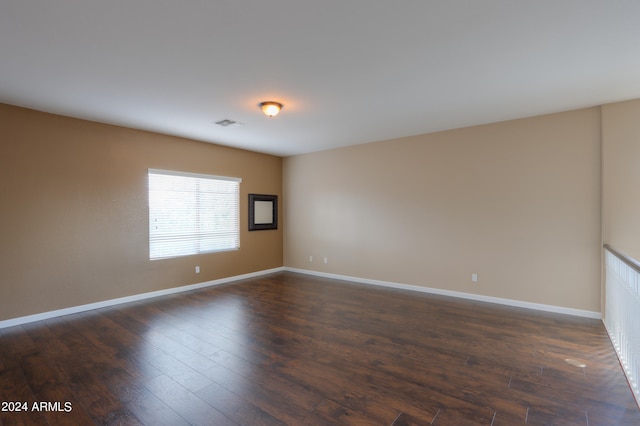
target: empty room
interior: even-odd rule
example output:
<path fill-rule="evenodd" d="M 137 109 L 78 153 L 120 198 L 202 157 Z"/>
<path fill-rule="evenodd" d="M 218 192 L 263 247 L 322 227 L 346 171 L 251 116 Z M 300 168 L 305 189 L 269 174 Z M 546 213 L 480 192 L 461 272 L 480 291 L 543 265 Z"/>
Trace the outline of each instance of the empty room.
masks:
<path fill-rule="evenodd" d="M 381 1 L 86 1 L 4 0 L 0 4 L 0 425 L 635 425 L 640 424 L 640 156 L 640 3 L 633 1 Z"/>

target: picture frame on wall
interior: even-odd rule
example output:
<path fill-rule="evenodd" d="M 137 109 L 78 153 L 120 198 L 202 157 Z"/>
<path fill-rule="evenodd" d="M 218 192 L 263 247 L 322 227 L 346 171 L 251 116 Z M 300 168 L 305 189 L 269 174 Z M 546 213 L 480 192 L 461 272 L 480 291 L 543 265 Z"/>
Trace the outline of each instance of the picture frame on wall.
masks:
<path fill-rule="evenodd" d="M 249 231 L 266 230 L 273 230 L 278 229 L 278 199 L 277 195 L 253 194 L 249 194 Z"/>

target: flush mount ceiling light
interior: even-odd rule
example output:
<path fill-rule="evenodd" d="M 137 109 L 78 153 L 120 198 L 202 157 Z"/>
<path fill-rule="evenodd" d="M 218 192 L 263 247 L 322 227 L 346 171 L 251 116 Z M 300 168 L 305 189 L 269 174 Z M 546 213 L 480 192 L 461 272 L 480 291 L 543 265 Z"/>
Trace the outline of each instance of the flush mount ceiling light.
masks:
<path fill-rule="evenodd" d="M 277 102 L 269 101 L 266 102 L 261 102 L 259 105 L 260 109 L 261 108 L 265 115 L 270 116 L 268 117 L 273 117 L 279 113 L 283 106 L 283 105 Z"/>

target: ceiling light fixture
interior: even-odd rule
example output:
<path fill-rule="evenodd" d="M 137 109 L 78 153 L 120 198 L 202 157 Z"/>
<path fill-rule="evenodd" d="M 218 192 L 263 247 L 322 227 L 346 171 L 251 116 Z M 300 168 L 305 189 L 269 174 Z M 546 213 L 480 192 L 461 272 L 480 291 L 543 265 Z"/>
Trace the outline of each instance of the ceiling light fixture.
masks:
<path fill-rule="evenodd" d="M 265 101 L 267 102 L 261 102 L 259 105 L 260 109 L 261 108 L 265 115 L 270 116 L 268 117 L 273 117 L 279 113 L 283 106 L 283 105 L 277 102 L 269 101 Z"/>

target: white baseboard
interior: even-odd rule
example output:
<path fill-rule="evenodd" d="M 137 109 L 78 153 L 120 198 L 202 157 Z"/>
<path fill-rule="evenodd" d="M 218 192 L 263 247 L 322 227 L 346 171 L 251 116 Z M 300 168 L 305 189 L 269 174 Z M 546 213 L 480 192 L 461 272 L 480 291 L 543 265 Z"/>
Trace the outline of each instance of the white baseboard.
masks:
<path fill-rule="evenodd" d="M 597 312 L 521 301 L 480 295 L 420 286 L 334 274 L 287 267 L 279 267 L 271 269 L 184 286 L 172 288 L 114 299 L 56 310 L 0 321 L 0 329 L 28 323 L 81 312 L 167 295 L 179 293 L 256 277 L 282 271 L 286 271 L 352 282 L 447 296 L 510 306 L 563 314 L 596 319 L 602 319 L 601 313 Z"/>
<path fill-rule="evenodd" d="M 523 308 L 595 319 L 602 319 L 601 312 L 582 310 L 551 305 L 541 304 L 502 298 L 460 292 L 427 287 L 377 280 L 348 276 L 326 273 L 309 270 L 286 267 L 284 267 L 284 271 L 294 272 L 303 274 L 359 283 L 427 293 L 491 303 Z"/>
<path fill-rule="evenodd" d="M 272 273 L 284 271 L 284 266 L 272 269 L 254 272 L 200 283 L 139 294 L 93 303 L 56 310 L 0 321 L 0 329 L 23 324 L 52 318 L 106 307 L 136 301 L 167 295 L 194 290 L 260 276 Z"/>

